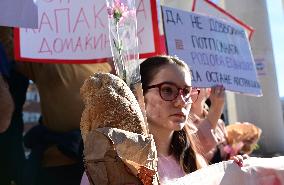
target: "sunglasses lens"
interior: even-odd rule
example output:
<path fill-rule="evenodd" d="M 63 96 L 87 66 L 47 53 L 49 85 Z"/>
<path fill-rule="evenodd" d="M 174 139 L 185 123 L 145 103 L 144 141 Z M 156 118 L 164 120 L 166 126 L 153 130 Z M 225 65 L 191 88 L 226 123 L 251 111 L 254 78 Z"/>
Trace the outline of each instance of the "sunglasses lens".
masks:
<path fill-rule="evenodd" d="M 148 89 L 155 88 L 159 88 L 159 92 L 162 99 L 166 101 L 170 101 L 174 100 L 178 97 L 179 93 L 183 98 L 186 103 L 193 103 L 197 100 L 199 93 L 200 90 L 196 88 L 193 88 L 189 86 L 184 88 L 180 88 L 176 85 L 172 83 L 169 83 L 165 82 L 163 83 L 162 83 L 154 85 L 148 87 Z"/>
<path fill-rule="evenodd" d="M 182 89 L 182 93 L 184 100 L 188 103 L 192 103 L 191 100 L 192 87 L 184 87 L 186 88 Z"/>
<path fill-rule="evenodd" d="M 160 88 L 160 94 L 162 98 L 163 99 L 167 101 L 169 101 L 174 100 L 177 96 L 179 92 L 178 91 L 177 87 L 173 85 L 169 84 L 163 84 Z"/>

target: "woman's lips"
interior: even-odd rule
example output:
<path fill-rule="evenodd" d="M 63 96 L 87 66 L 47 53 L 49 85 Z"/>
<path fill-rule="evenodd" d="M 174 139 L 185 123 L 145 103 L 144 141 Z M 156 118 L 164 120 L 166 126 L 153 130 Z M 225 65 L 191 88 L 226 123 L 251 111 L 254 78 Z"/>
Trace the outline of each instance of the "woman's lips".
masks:
<path fill-rule="evenodd" d="M 170 115 L 176 117 L 183 119 L 187 118 L 186 117 L 186 115 L 182 113 L 177 113 Z"/>

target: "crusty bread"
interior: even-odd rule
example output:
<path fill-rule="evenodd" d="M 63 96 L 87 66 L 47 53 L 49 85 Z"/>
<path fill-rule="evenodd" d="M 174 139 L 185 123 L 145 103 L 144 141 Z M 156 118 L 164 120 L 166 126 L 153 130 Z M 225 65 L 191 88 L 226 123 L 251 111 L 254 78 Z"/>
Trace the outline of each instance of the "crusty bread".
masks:
<path fill-rule="evenodd" d="M 116 76 L 108 73 L 96 73 L 86 79 L 80 90 L 81 95 L 85 106 L 81 119 L 81 132 L 84 139 L 84 135 L 90 131 L 100 127 L 113 127 L 140 134 L 146 134 L 147 132 L 146 127 L 142 113 L 138 103 L 134 95 L 130 89 L 123 80 Z"/>
<path fill-rule="evenodd" d="M 227 139 L 229 144 L 232 145 L 242 142 L 244 145 L 241 149 L 244 153 L 249 154 L 253 151 L 254 147 L 257 143 L 260 137 L 262 130 L 255 125 L 251 123 L 246 122 L 242 123 L 236 122 L 238 123 L 230 124 L 227 127 L 226 125 L 226 130 L 228 134 L 228 138 Z"/>

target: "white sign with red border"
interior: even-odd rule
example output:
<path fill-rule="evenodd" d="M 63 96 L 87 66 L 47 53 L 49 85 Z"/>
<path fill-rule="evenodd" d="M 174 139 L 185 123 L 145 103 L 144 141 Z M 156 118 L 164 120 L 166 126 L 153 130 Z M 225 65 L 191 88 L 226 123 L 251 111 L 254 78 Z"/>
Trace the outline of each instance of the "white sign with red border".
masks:
<path fill-rule="evenodd" d="M 104 61 L 100 59 L 111 58 L 111 53 L 109 39 L 106 0 L 87 0 L 81 1 L 59 0 L 38 0 L 37 4 L 39 12 L 38 29 L 15 29 L 15 37 L 16 59 L 23 61 L 62 63 L 90 63 Z M 159 37 L 157 19 L 157 14 L 155 1 L 147 0 L 136 0 L 138 29 L 139 51 L 142 57 L 147 57 L 158 53 Z"/>

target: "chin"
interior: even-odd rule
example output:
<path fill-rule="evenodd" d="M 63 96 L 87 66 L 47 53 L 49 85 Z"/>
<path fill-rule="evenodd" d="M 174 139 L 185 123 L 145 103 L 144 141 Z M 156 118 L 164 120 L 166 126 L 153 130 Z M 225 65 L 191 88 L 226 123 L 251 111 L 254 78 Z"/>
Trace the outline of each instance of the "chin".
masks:
<path fill-rule="evenodd" d="M 185 124 L 183 121 L 182 123 L 178 122 L 180 123 L 175 123 L 174 127 L 174 131 L 179 131 L 183 129 L 185 125 Z"/>

